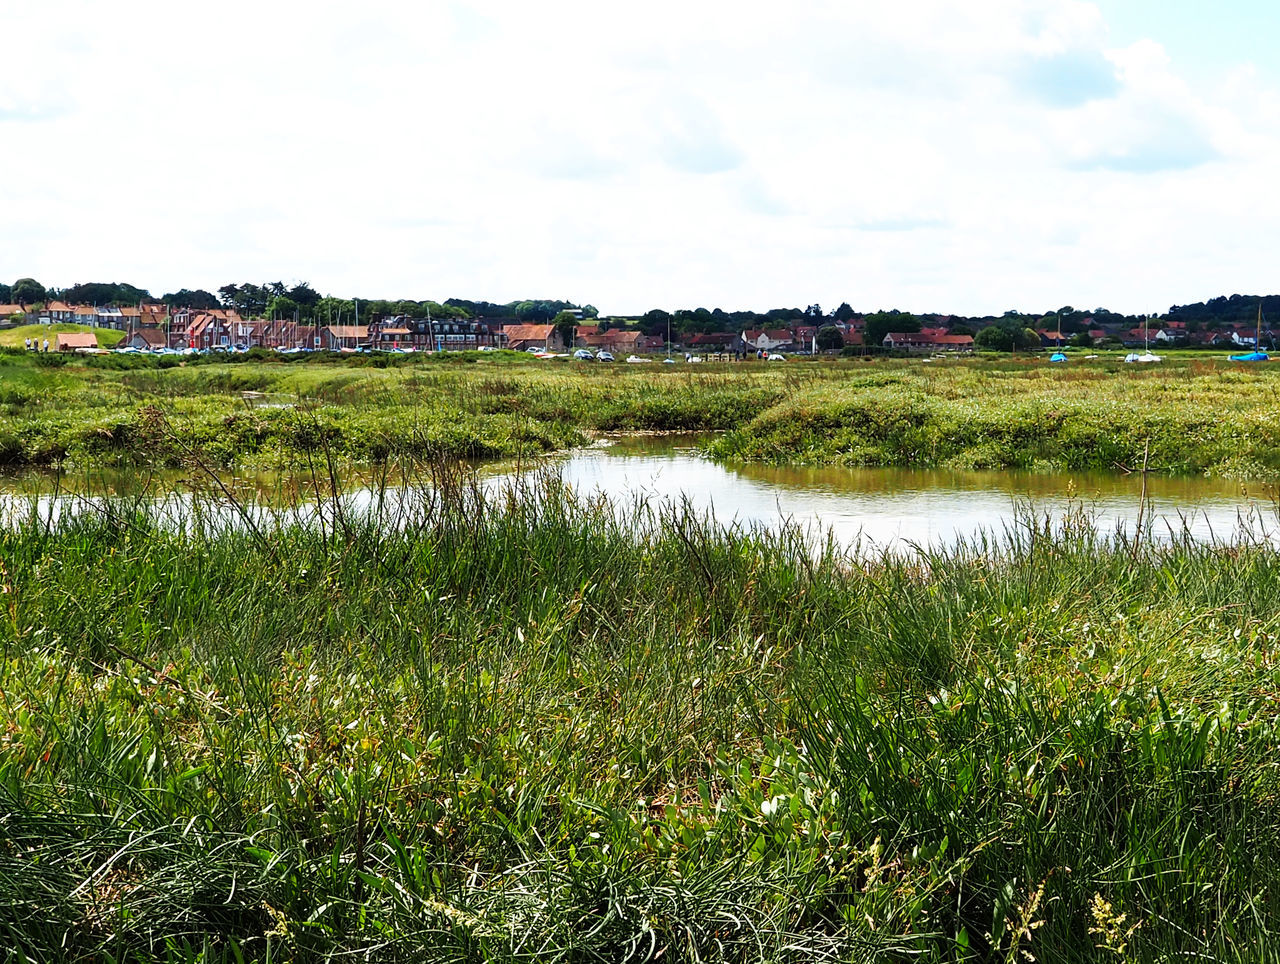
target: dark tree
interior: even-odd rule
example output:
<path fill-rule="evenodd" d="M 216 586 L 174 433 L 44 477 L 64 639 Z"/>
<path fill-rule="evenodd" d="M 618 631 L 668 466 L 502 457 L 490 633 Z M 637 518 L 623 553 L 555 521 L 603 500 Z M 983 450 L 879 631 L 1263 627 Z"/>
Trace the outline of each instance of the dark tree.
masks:
<path fill-rule="evenodd" d="M 0 303 L 10 303 L 12 289 L 10 285 L 5 283 L 0 283 Z"/>
<path fill-rule="evenodd" d="M 660 335 L 665 337 L 667 333 L 667 327 L 671 317 L 669 313 L 661 309 L 650 309 L 641 318 L 641 323 L 645 332 L 650 335 Z"/>
<path fill-rule="evenodd" d="M 836 309 L 832 316 L 833 320 L 840 322 L 846 322 L 852 320 L 855 316 L 855 312 L 847 302 L 844 302 Z"/>
<path fill-rule="evenodd" d="M 13 283 L 10 296 L 19 304 L 27 305 L 45 301 L 48 295 L 47 289 L 35 279 L 29 278 L 21 278 Z"/>
<path fill-rule="evenodd" d="M 102 306 L 109 305 L 136 305 L 142 302 L 154 300 L 148 291 L 126 283 L 116 283 L 86 283 L 74 285 L 62 292 L 62 298 L 71 304 L 85 304 Z"/>
<path fill-rule="evenodd" d="M 764 318 L 770 324 L 786 323 L 797 321 L 805 317 L 804 312 L 796 308 L 775 308 L 766 312 Z"/>
<path fill-rule="evenodd" d="M 867 316 L 864 332 L 864 344 L 876 347 L 881 346 L 886 335 L 890 333 L 907 333 L 920 331 L 921 327 L 920 321 L 912 314 L 895 310 L 877 312 Z"/>
<path fill-rule="evenodd" d="M 819 329 L 816 336 L 816 341 L 818 349 L 825 350 L 840 350 L 843 346 L 843 337 L 839 329 L 832 325 L 828 325 Z"/>
<path fill-rule="evenodd" d="M 570 348 L 574 345 L 576 328 L 578 320 L 573 312 L 565 310 L 556 314 L 551 322 L 563 345 Z"/>
<path fill-rule="evenodd" d="M 191 290 L 185 288 L 173 293 L 165 294 L 161 300 L 166 304 L 176 307 L 184 307 L 199 310 L 211 310 L 219 307 L 219 300 L 215 295 L 203 289 Z"/>
<path fill-rule="evenodd" d="M 315 306 L 319 301 L 321 296 L 306 282 L 300 282 L 288 291 L 287 296 L 298 305 L 309 309 Z"/>

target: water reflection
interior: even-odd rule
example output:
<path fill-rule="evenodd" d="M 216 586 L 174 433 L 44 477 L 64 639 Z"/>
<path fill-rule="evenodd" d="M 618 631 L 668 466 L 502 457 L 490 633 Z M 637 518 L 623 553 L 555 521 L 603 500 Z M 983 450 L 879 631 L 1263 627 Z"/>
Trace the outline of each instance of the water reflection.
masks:
<path fill-rule="evenodd" d="M 608 448 L 572 454 L 560 461 L 562 477 L 581 492 L 634 493 L 657 499 L 686 497 L 697 510 L 713 512 L 717 518 L 775 527 L 786 519 L 817 532 L 829 529 L 841 544 L 885 548 L 909 544 L 940 545 L 983 532 L 998 532 L 1015 522 L 1020 507 L 1059 518 L 1072 506 L 1085 508 L 1102 532 L 1135 529 L 1142 492 L 1141 477 L 1089 473 L 969 472 L 744 465 L 724 466 L 701 459 L 690 441 L 624 440 Z M 1280 525 L 1270 488 L 1210 479 L 1148 477 L 1144 524 L 1156 539 L 1166 541 L 1185 530 L 1198 541 L 1228 542 L 1242 535 L 1275 541 Z"/>
<path fill-rule="evenodd" d="M 788 521 L 818 537 L 829 531 L 842 546 L 873 551 L 915 545 L 940 546 L 985 532 L 999 533 L 1030 506 L 1041 516 L 1059 519 L 1072 507 L 1085 509 L 1102 532 L 1135 530 L 1143 482 L 1136 476 L 1079 473 L 971 472 L 721 465 L 700 458 L 695 438 L 625 438 L 548 460 L 547 466 L 584 497 L 604 492 L 624 511 L 638 496 L 657 503 L 687 501 L 696 512 L 712 514 L 718 521 L 776 528 Z M 33 513 L 48 522 L 137 500 L 165 524 L 180 526 L 198 517 L 235 525 L 309 524 L 383 510 L 392 523 L 420 501 L 427 478 L 393 474 L 378 477 L 368 473 L 351 473 L 337 485 L 326 476 L 250 473 L 214 478 L 196 472 L 140 480 L 136 473 L 99 473 L 72 481 L 29 474 L 0 482 L 0 521 L 9 526 Z M 1155 539 L 1165 541 L 1184 532 L 1202 543 L 1263 539 L 1280 545 L 1280 522 L 1270 489 L 1219 480 L 1148 478 L 1144 524 Z M 480 487 L 493 493 L 516 479 L 510 466 L 492 465 L 479 469 Z"/>

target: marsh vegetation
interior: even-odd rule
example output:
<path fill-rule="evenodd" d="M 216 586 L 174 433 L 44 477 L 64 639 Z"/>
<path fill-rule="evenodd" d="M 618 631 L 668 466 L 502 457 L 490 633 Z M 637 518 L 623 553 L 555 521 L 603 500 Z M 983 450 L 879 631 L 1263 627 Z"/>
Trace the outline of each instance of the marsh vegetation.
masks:
<path fill-rule="evenodd" d="M 280 466 L 322 456 L 370 464 L 399 457 L 480 459 L 534 454 L 581 444 L 594 433 L 613 431 L 723 431 L 708 451 L 714 458 L 735 461 L 963 469 L 1134 470 L 1148 451 L 1152 472 L 1274 480 L 1280 473 L 1279 375 L 1266 366 L 1245 369 L 1220 359 L 1187 357 L 1154 370 L 1126 368 L 1117 357 L 1051 368 L 1041 360 L 950 359 L 931 365 L 905 360 L 685 366 L 615 366 L 460 353 L 451 358 L 336 357 L 303 362 L 256 358 L 230 363 L 208 358 L 185 366 L 178 359 L 112 356 L 73 360 L 31 358 L 19 353 L 0 354 L 0 465 L 183 465 L 195 455 L 219 466 Z"/>
<path fill-rule="evenodd" d="M 0 532 L 0 937 L 26 960 L 935 961 L 1265 960 L 1280 924 L 1274 873 L 1280 852 L 1277 634 L 1280 558 L 1268 545 L 1166 543 L 1099 533 L 1082 511 L 1050 519 L 1028 511 L 1008 530 L 928 550 L 853 556 L 796 532 L 718 525 L 686 507 L 638 502 L 621 511 L 536 472 L 488 495 L 433 441 L 419 463 L 396 451 L 400 472 L 417 472 L 413 495 L 356 512 L 339 499 L 272 527 L 196 498 L 183 526 L 159 519 L 146 489 L 53 523 L 33 513 Z M 371 454 L 349 441 L 366 418 L 369 438 L 400 437 L 388 412 L 432 432 L 484 430 L 524 451 L 558 446 L 599 427 L 766 427 L 771 410 L 815 411 L 865 392 L 941 399 L 970 386 L 1011 411 L 1047 405 L 1051 375 L 1009 367 L 738 370 L 664 374 L 430 367 L 370 370 L 246 364 L 165 370 L 6 368 L 7 433 L 58 423 L 76 442 L 62 451 L 141 465 L 168 458 L 288 456 L 309 450 L 266 432 L 257 448 L 217 447 L 226 425 L 331 426 L 312 447 L 319 483 L 332 484 L 335 459 Z M 1069 397 L 1109 398 L 1121 422 L 1158 397 L 1187 393 L 1186 421 L 1217 405 L 1263 424 L 1271 377 L 1204 368 L 1137 377 L 1116 373 L 1053 382 Z M 252 409 L 244 390 L 310 399 L 298 409 Z M 105 437 L 97 449 L 75 434 L 89 424 L 156 433 Z"/>

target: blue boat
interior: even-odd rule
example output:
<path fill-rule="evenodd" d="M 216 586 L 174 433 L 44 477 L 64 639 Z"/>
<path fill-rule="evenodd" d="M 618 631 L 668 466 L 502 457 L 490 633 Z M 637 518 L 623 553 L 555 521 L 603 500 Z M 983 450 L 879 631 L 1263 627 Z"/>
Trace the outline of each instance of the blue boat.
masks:
<path fill-rule="evenodd" d="M 1067 362 L 1067 356 L 1063 353 L 1057 352 L 1050 356 L 1049 362 Z"/>
<path fill-rule="evenodd" d="M 1261 350 L 1262 305 L 1259 301 L 1256 333 L 1254 341 L 1255 349 L 1250 352 L 1229 356 L 1230 360 L 1242 362 L 1264 362 L 1270 360 L 1267 352 Z"/>

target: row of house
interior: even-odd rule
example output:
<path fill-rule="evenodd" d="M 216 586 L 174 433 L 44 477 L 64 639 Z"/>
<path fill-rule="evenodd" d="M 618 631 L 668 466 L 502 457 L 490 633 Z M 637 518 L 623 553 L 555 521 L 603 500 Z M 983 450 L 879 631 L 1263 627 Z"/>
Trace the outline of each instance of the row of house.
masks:
<path fill-rule="evenodd" d="M 162 324 L 144 324 L 130 330 L 123 344 L 143 350 L 172 349 L 262 348 L 349 351 L 362 349 L 463 350 L 485 346 L 499 347 L 502 338 L 480 323 L 457 321 L 437 322 L 394 316 L 379 319 L 368 325 L 346 324 L 313 325 L 287 320 L 246 319 L 233 310 L 216 309 L 207 311 L 178 310 L 164 318 Z"/>
<path fill-rule="evenodd" d="M 563 344 L 551 325 L 507 324 L 477 320 L 433 321 L 398 315 L 380 318 L 368 325 L 338 324 L 316 326 L 281 320 L 246 319 L 233 309 L 196 310 L 156 304 L 120 307 L 71 304 L 56 300 L 40 307 L 0 303 L 0 319 L 22 316 L 27 322 L 66 323 L 127 331 L 128 343 L 140 348 L 208 349 L 234 346 L 313 349 L 402 348 L 421 350 L 454 350 L 486 347 L 535 348 L 560 352 L 575 347 L 630 353 L 658 352 L 666 345 L 663 338 L 623 329 L 601 331 L 596 324 L 578 324 L 573 346 Z M 1242 323 L 1210 330 L 1187 331 L 1186 322 L 1167 320 L 1147 329 L 1095 324 L 1093 317 L 1085 319 L 1087 334 L 1094 343 L 1111 338 L 1130 348 L 1139 345 L 1254 346 L 1256 327 Z M 817 325 L 799 325 L 789 328 L 695 334 L 676 347 L 703 352 L 746 353 L 809 350 L 815 346 Z M 950 334 L 948 316 L 929 316 L 934 324 L 917 332 L 892 332 L 882 341 L 885 347 L 910 351 L 965 351 L 974 347 L 971 336 Z M 1043 348 L 1061 347 L 1073 336 L 1056 328 L 1054 315 L 1042 317 L 1037 331 Z M 835 323 L 845 346 L 862 347 L 864 318 Z M 1275 343 L 1269 330 L 1263 334 L 1263 343 Z"/>
<path fill-rule="evenodd" d="M 121 307 L 109 306 L 103 307 L 84 305 L 73 305 L 58 301 L 53 301 L 43 306 L 28 306 L 17 304 L 0 305 L 0 318 L 8 318 L 20 315 L 29 323 L 72 323 L 97 328 L 109 328 L 126 331 L 132 325 L 141 324 L 148 314 L 166 314 L 168 310 L 164 305 L 146 305 Z"/>

